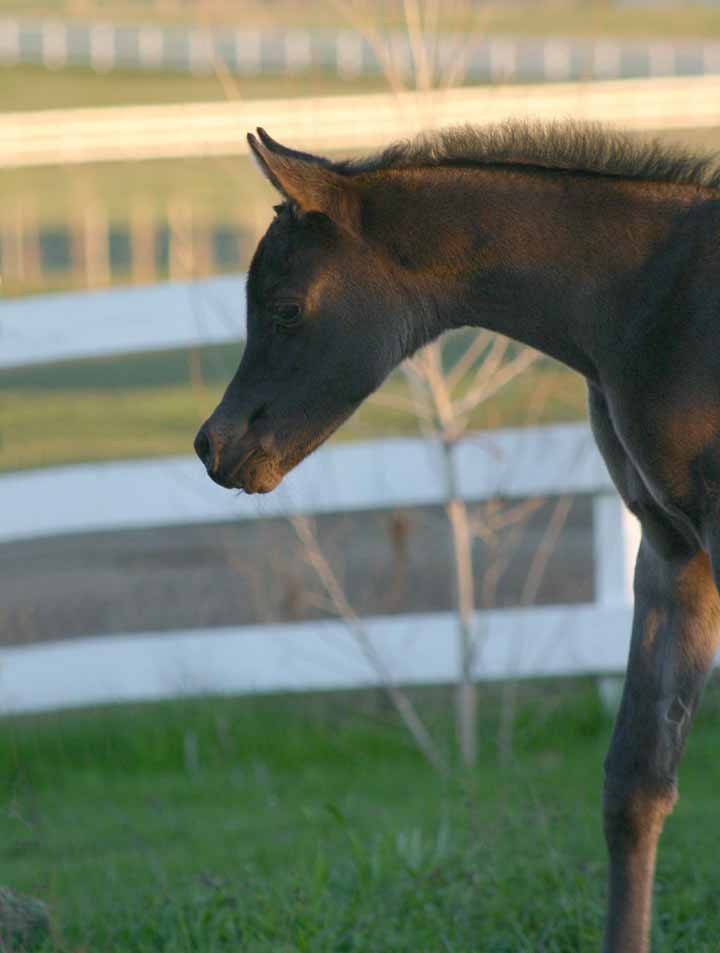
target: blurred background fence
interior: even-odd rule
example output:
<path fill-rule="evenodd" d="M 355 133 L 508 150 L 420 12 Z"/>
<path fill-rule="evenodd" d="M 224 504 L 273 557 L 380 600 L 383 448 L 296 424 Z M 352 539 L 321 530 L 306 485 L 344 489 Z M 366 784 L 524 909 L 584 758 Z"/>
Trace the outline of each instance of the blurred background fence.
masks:
<path fill-rule="evenodd" d="M 720 76 L 691 78 L 458 89 L 427 93 L 383 94 L 182 105 L 125 107 L 0 115 L 0 168 L 62 167 L 120 160 L 208 158 L 247 154 L 246 131 L 264 122 L 276 137 L 302 148 L 321 151 L 379 147 L 393 138 L 464 121 L 470 115 L 487 124 L 509 118 L 538 120 L 570 117 L 635 130 L 698 130 L 720 126 Z M 208 209 L 206 196 L 180 184 L 156 212 L 145 194 L 131 194 L 123 204 L 116 193 L 110 201 L 78 175 L 71 202 L 59 222 L 32 189 L 33 181 L 7 198 L 0 210 L 0 265 L 7 288 L 70 287 L 102 287 L 117 281 L 144 282 L 236 271 L 245 265 L 266 224 L 266 212 L 256 200 L 240 204 L 233 195 L 221 210 Z M 107 174 L 108 186 L 114 177 L 112 168 Z"/>
<path fill-rule="evenodd" d="M 366 75 L 381 75 L 384 67 L 372 43 L 356 31 L 345 29 L 259 29 L 197 26 L 151 23 L 127 25 L 100 20 L 89 22 L 5 18 L 0 21 L 0 64 L 33 64 L 55 69 L 65 66 L 89 67 L 101 72 L 117 69 L 185 71 L 195 74 L 214 74 L 220 68 L 241 74 L 299 74 L 311 70 L 328 70 L 345 79 Z M 463 35 L 464 76 L 467 82 L 549 81 L 664 76 L 690 76 L 716 72 L 720 64 L 720 43 L 713 40 L 617 40 L 590 38 L 488 36 L 480 32 Z M 412 73 L 412 45 L 405 31 L 387 30 L 387 39 L 405 72 Z M 435 34 L 438 64 L 442 68 L 458 56 L 460 49 L 457 34 Z M 106 15 L 102 5 L 96 8 L 97 17 Z"/>
<path fill-rule="evenodd" d="M 466 116 L 477 116 L 479 126 L 512 119 L 543 121 L 569 118 L 615 125 L 628 130 L 677 129 L 712 127 L 720 122 L 720 76 L 688 78 L 454 89 L 285 100 L 126 107 L 3 115 L 2 120 L 0 166 L 8 167 L 133 160 L 223 156 L 247 153 L 246 131 L 264 122 L 277 137 L 296 144 L 299 148 L 325 151 L 376 148 L 394 137 L 406 137 L 467 121 Z"/>
<path fill-rule="evenodd" d="M 0 651 L 0 711 L 7 712 L 194 694 L 382 686 L 385 671 L 402 683 L 445 683 L 452 680 L 457 663 L 451 612 L 369 617 L 363 625 L 377 664 L 369 664 L 367 646 L 358 643 L 346 620 L 124 633 L 7 647 Z M 323 448 L 285 481 L 285 485 L 266 501 L 234 496 L 209 482 L 196 458 L 87 464 L 0 476 L 0 545 L 67 535 L 288 517 L 441 506 L 445 499 L 443 455 L 438 444 L 408 438 Z M 631 574 L 637 542 L 636 524 L 621 507 L 586 425 L 567 425 L 470 436 L 453 448 L 462 498 L 470 502 L 582 494 L 592 501 L 593 601 L 589 604 L 516 608 L 484 613 L 475 620 L 481 635 L 473 674 L 478 679 L 616 672 L 623 669 L 627 652 L 631 599 Z M 202 346 L 242 334 L 242 282 L 229 282 L 41 299 L 0 307 L 0 337 L 4 367 L 157 347 Z M 206 318 L 198 312 L 198 298 L 204 301 Z"/>

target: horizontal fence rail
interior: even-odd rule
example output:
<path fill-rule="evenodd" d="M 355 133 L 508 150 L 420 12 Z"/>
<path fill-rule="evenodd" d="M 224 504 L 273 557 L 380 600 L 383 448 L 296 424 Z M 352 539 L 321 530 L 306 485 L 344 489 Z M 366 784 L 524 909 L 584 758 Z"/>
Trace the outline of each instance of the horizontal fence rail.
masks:
<path fill-rule="evenodd" d="M 720 76 L 695 77 L 453 89 L 428 93 L 378 94 L 294 99 L 81 109 L 1 114 L 0 119 L 0 168 L 91 162 L 247 154 L 246 132 L 261 124 L 275 136 L 299 148 L 322 151 L 376 147 L 417 132 L 462 123 L 488 124 L 510 118 L 544 120 L 568 118 L 597 121 L 632 130 L 677 129 L 720 125 Z"/>
<path fill-rule="evenodd" d="M 174 282 L 143 287 L 105 291 L 56 294 L 0 301 L 0 369 L 103 355 L 224 343 L 242 338 L 245 332 L 245 275 L 190 282 Z"/>
<path fill-rule="evenodd" d="M 442 451 L 438 445 L 420 439 L 404 438 L 323 447 L 289 475 L 272 495 L 260 498 L 231 494 L 209 482 L 200 463 L 190 457 L 80 465 L 9 474 L 0 477 L 0 544 L 57 534 L 101 532 L 142 527 L 207 523 L 414 506 L 442 505 L 446 497 Z M 638 525 L 618 499 L 588 428 L 582 423 L 473 434 L 455 446 L 459 493 L 468 501 L 584 493 L 594 496 L 595 599 L 598 605 L 629 605 L 631 601 L 631 575 L 638 543 Z"/>
<path fill-rule="evenodd" d="M 84 464 L 0 475 L 0 543 L 57 534 L 81 533 L 164 525 L 176 525 L 384 508 L 443 504 L 445 497 L 445 464 L 441 446 L 421 438 L 392 438 L 365 442 L 326 445 L 293 470 L 274 493 L 259 497 L 231 493 L 210 482 L 199 460 L 190 457 Z M 569 424 L 478 433 L 465 438 L 454 447 L 460 496 L 474 502 L 498 497 L 517 498 L 547 495 L 612 492 L 612 484 L 586 424 Z"/>
<path fill-rule="evenodd" d="M 293 75 L 312 69 L 333 73 L 347 79 L 362 75 L 379 75 L 383 68 L 371 43 L 356 31 L 345 29 L 239 29 L 231 25 L 207 28 L 202 26 L 73 21 L 9 18 L 0 19 L 0 64 L 29 63 L 59 69 L 65 66 L 84 66 L 103 73 L 116 69 L 181 71 L 197 74 L 214 74 L 220 69 L 243 75 L 270 74 Z M 702 74 L 720 69 L 720 45 L 717 41 L 660 39 L 647 41 L 640 40 L 494 36 L 478 33 L 440 33 L 424 38 L 429 58 L 434 58 L 443 72 L 461 63 L 461 72 L 476 83 L 502 80 L 545 81 Z M 412 47 L 406 31 L 387 31 L 383 34 L 401 73 L 412 75 Z"/>
<path fill-rule="evenodd" d="M 97 704 L 215 694 L 364 688 L 381 684 L 376 668 L 367 661 L 370 648 L 396 682 L 406 684 L 439 684 L 453 682 L 457 677 L 456 620 L 450 612 L 373 618 L 362 621 L 368 642 L 361 646 L 340 620 L 288 624 L 84 638 L 20 648 L 0 649 L 0 714 Z M 539 607 L 482 612 L 475 616 L 478 650 L 473 674 L 478 680 L 622 672 L 627 656 L 631 610 L 628 605 Z"/>

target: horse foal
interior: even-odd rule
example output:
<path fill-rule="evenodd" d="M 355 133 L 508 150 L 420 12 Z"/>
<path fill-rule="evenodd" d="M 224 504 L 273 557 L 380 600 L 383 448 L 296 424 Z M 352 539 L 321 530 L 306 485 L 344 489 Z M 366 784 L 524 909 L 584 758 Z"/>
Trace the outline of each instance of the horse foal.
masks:
<path fill-rule="evenodd" d="M 720 291 L 720 175 L 707 161 L 580 125 L 530 126 L 510 124 L 486 130 L 461 128 L 392 147 L 377 157 L 340 163 L 285 148 L 261 130 L 248 141 L 261 169 L 283 198 L 251 264 L 247 285 L 247 343 L 240 365 L 219 405 L 197 434 L 195 446 L 211 477 L 222 486 L 266 493 L 338 427 L 403 359 L 447 329 L 483 325 L 534 347 L 577 370 L 587 380 L 592 429 L 618 491 L 642 524 L 642 538 L 636 570 L 633 630 L 625 689 L 605 766 L 604 822 L 609 855 L 609 898 L 603 953 L 646 953 L 649 947 L 652 885 L 658 836 L 675 800 L 678 762 L 720 635 L 720 348 L 717 344 Z"/>

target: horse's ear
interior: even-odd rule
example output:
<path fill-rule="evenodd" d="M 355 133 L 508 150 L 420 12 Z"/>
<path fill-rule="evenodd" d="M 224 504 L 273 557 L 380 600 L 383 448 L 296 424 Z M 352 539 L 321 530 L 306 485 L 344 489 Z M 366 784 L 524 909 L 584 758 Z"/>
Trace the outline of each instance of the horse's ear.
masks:
<path fill-rule="evenodd" d="M 275 188 L 288 199 L 302 212 L 321 212 L 337 223 L 355 231 L 359 231 L 360 215 L 360 202 L 359 193 L 349 178 L 341 175 L 331 169 L 327 160 L 309 154 L 292 150 L 276 142 L 262 129 L 257 129 L 259 140 L 250 132 L 246 138 L 262 172 Z"/>

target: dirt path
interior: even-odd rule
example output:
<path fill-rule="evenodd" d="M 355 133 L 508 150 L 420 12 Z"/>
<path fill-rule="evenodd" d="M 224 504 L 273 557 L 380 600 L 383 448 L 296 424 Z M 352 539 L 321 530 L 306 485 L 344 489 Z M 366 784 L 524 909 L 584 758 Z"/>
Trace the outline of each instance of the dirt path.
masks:
<path fill-rule="evenodd" d="M 0 545 L 0 644 L 10 645 L 100 634 L 257 623 L 323 617 L 329 614 L 321 588 L 303 558 L 302 549 L 289 523 L 284 518 L 264 521 L 165 528 L 51 538 Z M 438 507 L 325 516 L 317 520 L 318 533 L 335 571 L 344 582 L 352 604 L 361 615 L 449 609 L 453 602 L 452 552 L 444 514 Z M 592 536 L 590 500 L 577 498 L 547 568 L 537 601 L 546 603 L 591 601 L 592 597 Z M 531 561 L 553 508 L 549 502 L 529 520 L 516 545 L 509 550 L 509 559 L 494 596 L 489 592 L 498 557 L 484 543 L 477 542 L 477 597 L 489 605 L 517 605 Z"/>

